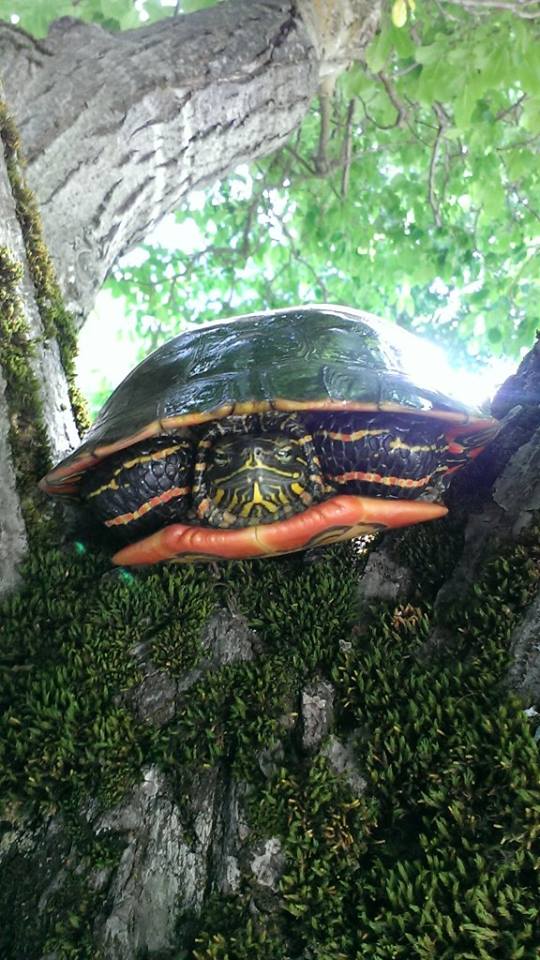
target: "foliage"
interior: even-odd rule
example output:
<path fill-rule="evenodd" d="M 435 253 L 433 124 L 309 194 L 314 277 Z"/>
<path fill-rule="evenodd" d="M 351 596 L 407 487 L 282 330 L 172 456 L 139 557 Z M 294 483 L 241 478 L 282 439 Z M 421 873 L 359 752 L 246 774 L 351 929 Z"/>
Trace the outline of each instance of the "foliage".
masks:
<path fill-rule="evenodd" d="M 153 21 L 171 15 L 171 8 L 162 6 L 159 0 L 145 0 L 136 7 L 133 0 L 0 0 L 0 19 L 8 20 L 14 14 L 18 19 L 16 24 L 37 38 L 46 36 L 51 23 L 63 16 L 70 16 L 99 24 L 108 30 L 115 30 L 135 28 L 141 25 L 141 10 Z"/>
<path fill-rule="evenodd" d="M 540 128 L 540 24 L 492 7 L 486 16 L 439 4 L 419 3 L 402 28 L 395 27 L 389 13 L 368 52 L 366 66 L 355 65 L 338 83 L 331 104 L 323 97 L 312 109 L 299 132 L 273 157 L 242 169 L 202 197 L 193 198 L 176 217 L 185 230 L 176 250 L 149 244 L 118 266 L 109 282 L 114 293 L 124 296 L 136 318 L 134 337 L 141 338 L 141 355 L 189 322 L 215 319 L 219 315 L 316 300 L 342 302 L 383 313 L 472 358 L 504 353 L 513 356 L 531 342 L 540 320 L 540 185 L 537 156 Z M 328 112 L 329 132 L 326 136 L 320 114 Z"/>
<path fill-rule="evenodd" d="M 151 23 L 177 14 L 194 12 L 213 5 L 220 0 L 180 0 L 176 3 L 171 0 L 111 0 L 0 0 L 0 20 L 9 20 L 12 16 L 16 17 L 18 26 L 37 38 L 45 37 L 51 24 L 60 17 L 69 16 L 95 23 L 110 31 L 124 30 L 137 28 L 143 23 Z"/>

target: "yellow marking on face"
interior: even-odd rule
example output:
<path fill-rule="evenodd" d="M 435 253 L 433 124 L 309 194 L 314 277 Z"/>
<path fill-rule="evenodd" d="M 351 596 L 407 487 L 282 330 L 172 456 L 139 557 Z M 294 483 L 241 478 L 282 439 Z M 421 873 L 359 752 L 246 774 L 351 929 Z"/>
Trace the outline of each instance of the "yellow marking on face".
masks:
<path fill-rule="evenodd" d="M 304 488 L 301 484 L 293 482 L 291 485 L 291 488 L 293 492 L 300 496 L 304 492 Z"/>
<path fill-rule="evenodd" d="M 221 482 L 226 482 L 231 480 L 245 472 L 251 473 L 258 465 L 256 461 L 251 462 L 247 461 L 241 465 L 238 469 L 228 474 L 220 474 L 217 479 Z M 298 472 L 292 473 L 286 470 L 281 470 L 264 462 L 263 467 L 265 472 L 273 473 L 280 477 L 292 477 L 296 478 L 301 475 Z"/>
<path fill-rule="evenodd" d="M 248 518 L 254 509 L 258 506 L 262 506 L 270 513 L 274 513 L 278 512 L 279 508 L 273 501 L 265 499 L 261 491 L 259 484 L 255 480 L 253 487 L 253 492 L 252 499 L 244 504 L 240 512 L 241 517 Z"/>
<path fill-rule="evenodd" d="M 265 501 L 260 489 L 259 483 L 255 480 L 253 487 L 253 504 L 264 504 Z"/>

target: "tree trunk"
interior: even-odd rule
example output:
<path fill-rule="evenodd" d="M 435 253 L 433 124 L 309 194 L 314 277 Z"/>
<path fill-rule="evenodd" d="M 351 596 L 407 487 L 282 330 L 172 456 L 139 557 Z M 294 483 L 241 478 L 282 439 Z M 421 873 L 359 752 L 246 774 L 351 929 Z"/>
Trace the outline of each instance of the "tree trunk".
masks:
<path fill-rule="evenodd" d="M 227 565 L 112 572 L 107 556 L 80 543 L 60 542 L 59 529 L 42 522 L 43 505 L 34 490 L 41 463 L 74 442 L 69 332 L 29 198 L 20 180 L 15 131 L 3 117 L 6 169 L 0 167 L 0 252 L 1 358 L 0 427 L 0 574 L 4 591 L 11 591 L 29 532 L 31 545 L 18 592 L 4 599 L 0 614 L 0 916 L 1 960 L 248 960 L 347 960 L 352 957 L 536 958 L 540 935 L 536 897 L 540 803 L 535 711 L 540 694 L 538 510 L 540 506 L 540 349 L 537 345 L 499 395 L 494 414 L 507 419 L 491 449 L 451 484 L 449 519 L 355 548 L 337 545 L 313 564 L 299 557 Z M 321 26 L 321 4 L 313 4 L 309 35 L 287 3 L 224 4 L 214 12 L 111 39 L 95 28 L 63 21 L 39 45 L 4 25 L 0 29 L 9 96 L 15 104 L 55 264 L 76 308 L 82 311 L 115 258 L 187 189 L 280 142 L 305 109 L 327 51 L 331 63 L 343 63 Z M 155 163 L 169 173 L 182 150 L 177 177 L 156 179 Z M 209 69 L 195 69 L 202 47 Z"/>

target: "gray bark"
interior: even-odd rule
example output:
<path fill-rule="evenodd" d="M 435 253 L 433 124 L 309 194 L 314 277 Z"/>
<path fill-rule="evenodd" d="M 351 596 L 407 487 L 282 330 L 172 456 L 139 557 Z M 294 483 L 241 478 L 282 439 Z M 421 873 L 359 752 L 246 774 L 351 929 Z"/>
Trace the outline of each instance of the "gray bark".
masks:
<path fill-rule="evenodd" d="M 54 458 L 61 457 L 78 442 L 78 435 L 72 415 L 66 380 L 60 360 L 57 341 L 44 341 L 43 328 L 36 303 L 34 287 L 30 275 L 25 246 L 16 212 L 3 154 L 0 157 L 0 246 L 7 249 L 11 257 L 22 266 L 23 276 L 18 292 L 29 337 L 36 347 L 30 361 L 40 393 L 40 399 L 50 450 Z M 0 367 L 0 489 L 2 493 L 2 509 L 0 513 L 0 595 L 9 592 L 18 582 L 18 567 L 26 551 L 27 542 L 15 472 L 9 441 L 9 426 L 16 423 L 16 409 L 10 406 L 4 375 Z"/>
<path fill-rule="evenodd" d="M 18 219 L 3 157 L 0 161 L 0 246 L 8 247 L 13 257 L 23 266 L 23 277 L 19 292 L 23 306 L 29 337 L 36 348 L 31 358 L 34 374 L 42 392 L 42 408 L 47 430 L 47 435 L 53 459 L 61 457 L 78 442 L 78 435 L 71 411 L 66 381 L 61 366 L 57 341 L 49 340 L 45 341 L 43 327 L 35 298 L 35 293 L 29 269 L 25 245 Z M 3 92 L 0 85 L 0 97 Z"/>
<path fill-rule="evenodd" d="M 7 100 L 15 115 L 28 159 L 28 179 L 40 202 L 46 235 L 70 308 L 83 318 L 115 260 L 148 232 L 168 212 L 175 209 L 185 194 L 225 175 L 237 165 L 279 148 L 302 119 L 317 89 L 318 73 L 314 47 L 298 15 L 287 0 L 264 2 L 231 2 L 204 13 L 162 21 L 148 27 L 112 36 L 98 26 L 64 18 L 54 24 L 46 40 L 38 44 L 3 25 L 0 29 L 0 50 Z"/>
<path fill-rule="evenodd" d="M 5 381 L 0 370 L 0 487 L 2 491 L 3 507 L 0 517 L 0 597 L 14 589 L 18 582 L 18 567 L 26 552 L 27 545 L 26 532 L 16 487 L 16 478 L 9 443 L 9 415 L 5 393 Z"/>

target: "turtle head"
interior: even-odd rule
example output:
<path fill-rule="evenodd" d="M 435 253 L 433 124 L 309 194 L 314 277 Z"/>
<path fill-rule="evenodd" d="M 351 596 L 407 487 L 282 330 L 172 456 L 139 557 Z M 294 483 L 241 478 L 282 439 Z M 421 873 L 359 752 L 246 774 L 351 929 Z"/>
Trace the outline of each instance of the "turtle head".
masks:
<path fill-rule="evenodd" d="M 196 465 L 194 495 L 198 518 L 215 527 L 240 527 L 272 522 L 284 519 L 307 508 L 319 495 L 320 478 L 318 464 L 313 462 L 311 439 L 303 435 L 295 436 L 290 432 L 271 431 L 267 432 L 220 433 L 212 437 L 208 436 L 201 442 L 202 452 Z"/>

